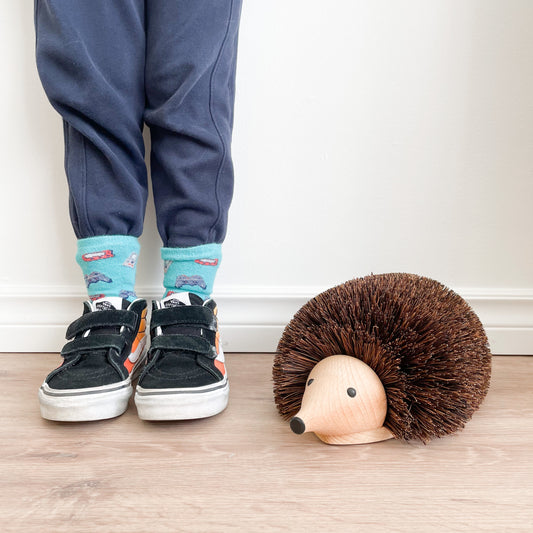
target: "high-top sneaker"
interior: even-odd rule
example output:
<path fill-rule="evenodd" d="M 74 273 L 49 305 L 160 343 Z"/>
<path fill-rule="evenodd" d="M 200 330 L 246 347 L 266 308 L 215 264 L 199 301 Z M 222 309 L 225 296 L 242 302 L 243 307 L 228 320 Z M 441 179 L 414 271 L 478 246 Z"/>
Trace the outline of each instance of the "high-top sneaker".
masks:
<path fill-rule="evenodd" d="M 126 410 L 132 391 L 132 382 L 140 370 L 145 355 L 146 301 L 139 299 L 132 302 L 118 297 L 103 298 L 84 302 L 84 314 L 67 328 L 66 339 L 72 339 L 63 347 L 61 354 L 64 360 L 62 365 L 48 375 L 39 390 L 39 397 L 41 413 L 44 418 L 59 421 L 85 421 L 105 419 L 118 416 Z"/>
<path fill-rule="evenodd" d="M 146 367 L 140 375 L 135 395 L 135 401 L 140 419 L 147 420 L 179 420 L 203 418 L 217 414 L 227 407 L 229 392 L 229 385 L 218 331 L 217 306 L 213 299 L 204 300 L 193 293 L 177 292 L 167 296 L 161 301 L 154 301 L 150 327 L 152 340 Z"/>

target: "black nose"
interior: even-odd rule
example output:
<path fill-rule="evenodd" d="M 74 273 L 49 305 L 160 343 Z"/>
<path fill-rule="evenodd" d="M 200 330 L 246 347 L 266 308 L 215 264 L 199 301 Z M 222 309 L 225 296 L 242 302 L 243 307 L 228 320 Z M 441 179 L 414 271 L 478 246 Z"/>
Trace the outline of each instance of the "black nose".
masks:
<path fill-rule="evenodd" d="M 305 424 L 303 420 L 301 418 L 297 417 L 293 417 L 290 422 L 290 427 L 293 432 L 297 434 L 303 434 L 305 431 Z"/>

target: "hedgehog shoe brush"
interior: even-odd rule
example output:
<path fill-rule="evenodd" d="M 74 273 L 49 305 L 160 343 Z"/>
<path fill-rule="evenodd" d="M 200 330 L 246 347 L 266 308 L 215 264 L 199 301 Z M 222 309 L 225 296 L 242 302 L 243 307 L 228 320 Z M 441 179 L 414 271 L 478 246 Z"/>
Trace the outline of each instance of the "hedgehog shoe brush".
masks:
<path fill-rule="evenodd" d="M 481 404 L 489 388 L 491 369 L 491 356 L 486 335 L 479 319 L 464 299 L 435 280 L 411 274 L 395 273 L 369 276 L 352 280 L 323 292 L 305 304 L 287 325 L 279 342 L 273 368 L 275 402 L 281 416 L 291 420 L 291 427 L 297 434 L 312 430 L 324 441 L 333 444 L 373 442 L 392 437 L 401 440 L 419 440 L 426 443 L 435 438 L 451 434 L 462 428 Z"/>
<path fill-rule="evenodd" d="M 387 410 L 387 400 L 384 388 L 377 374 L 367 365 L 360 360 L 346 355 L 336 355 L 325 358 L 315 366 L 309 375 L 300 410 L 291 420 L 290 427 L 296 434 L 312 431 L 323 441 L 329 444 L 359 444 L 375 442 L 393 438 L 391 431 L 384 426 Z"/>

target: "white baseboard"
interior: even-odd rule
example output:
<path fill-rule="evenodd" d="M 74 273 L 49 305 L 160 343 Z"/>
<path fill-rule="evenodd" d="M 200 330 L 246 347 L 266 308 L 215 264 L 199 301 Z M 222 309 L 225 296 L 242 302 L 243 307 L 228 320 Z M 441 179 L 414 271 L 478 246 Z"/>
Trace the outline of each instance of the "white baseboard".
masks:
<path fill-rule="evenodd" d="M 222 342 L 225 352 L 274 352 L 285 326 L 291 319 L 295 312 L 311 298 L 327 288 L 307 287 L 227 287 L 219 289 L 214 296 L 218 303 Z M 66 326 L 81 313 L 84 294 L 74 287 L 55 287 L 56 291 L 52 294 L 48 286 L 34 286 L 29 290 L 0 288 L 0 352 L 58 352 L 63 344 Z M 455 289 L 457 293 L 466 299 L 480 318 L 486 330 L 493 354 L 533 355 L 533 289 L 496 290 L 492 289 Z M 149 299 L 159 297 L 159 288 L 149 287 L 140 287 L 137 293 Z"/>

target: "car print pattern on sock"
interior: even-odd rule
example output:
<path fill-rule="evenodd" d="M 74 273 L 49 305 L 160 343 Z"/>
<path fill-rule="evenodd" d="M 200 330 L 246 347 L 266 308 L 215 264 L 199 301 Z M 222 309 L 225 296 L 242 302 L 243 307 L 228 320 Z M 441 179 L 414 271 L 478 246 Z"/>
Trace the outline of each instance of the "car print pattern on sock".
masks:
<path fill-rule="evenodd" d="M 135 291 L 127 290 L 121 290 L 118 296 L 124 299 L 136 298 L 136 293 Z"/>
<path fill-rule="evenodd" d="M 206 258 L 202 258 L 204 259 L 197 259 L 196 258 L 195 263 L 202 265 L 209 266 L 217 266 L 218 264 L 218 258 L 212 259 Z"/>
<path fill-rule="evenodd" d="M 138 255 L 134 252 L 129 255 L 129 256 L 125 261 L 122 265 L 131 268 L 135 268 L 138 256 L 136 256 Z"/>
<path fill-rule="evenodd" d="M 89 274 L 84 276 L 85 281 L 87 288 L 89 288 L 91 284 L 99 282 L 112 283 L 113 280 L 104 274 L 99 272 L 93 272 Z"/>
<path fill-rule="evenodd" d="M 189 276 L 185 275 L 178 275 L 176 279 L 175 286 L 176 288 L 180 288 L 186 285 L 191 286 L 198 286 L 204 289 L 208 286 L 202 276 L 196 275 Z"/>
<path fill-rule="evenodd" d="M 114 255 L 113 250 L 108 249 L 106 250 L 88 253 L 83 254 L 82 256 L 82 260 L 86 262 L 90 262 L 114 257 Z"/>

